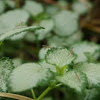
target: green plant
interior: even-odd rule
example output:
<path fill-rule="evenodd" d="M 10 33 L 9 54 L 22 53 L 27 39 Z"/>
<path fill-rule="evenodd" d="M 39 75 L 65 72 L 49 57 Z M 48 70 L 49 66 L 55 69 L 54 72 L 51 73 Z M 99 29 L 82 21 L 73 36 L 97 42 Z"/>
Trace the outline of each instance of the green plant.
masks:
<path fill-rule="evenodd" d="M 100 36 L 95 33 L 90 31 L 86 31 L 83 27 L 88 19 L 92 19 L 87 17 L 93 7 L 92 3 L 90 1 L 78 0 L 57 0 L 53 2 L 55 0 L 49 0 L 53 4 L 48 4 L 47 0 L 7 0 L 3 1 L 1 0 L 0 3 L 0 100 L 16 100 L 14 99 L 23 100 L 81 100 L 100 100 L 100 45 L 98 44 L 100 41 L 96 37 Z M 95 20 L 92 23 L 98 24 Z"/>
<path fill-rule="evenodd" d="M 64 85 L 77 93 L 81 94 L 81 95 L 85 94 L 85 90 L 91 88 L 95 88 L 100 87 L 100 74 L 99 72 L 100 68 L 100 64 L 88 63 L 75 64 L 73 63 L 76 58 L 76 55 L 72 52 L 71 52 L 66 48 L 52 48 L 48 50 L 45 56 L 45 61 L 44 61 L 37 63 L 28 63 L 20 65 L 16 67 L 15 68 L 11 60 L 7 58 L 1 58 L 0 61 L 0 78 L 0 91 L 3 92 L 20 92 L 25 91 L 31 89 L 34 100 L 42 100 L 47 93 L 53 89 L 58 87 L 62 85 Z M 18 33 L 29 30 L 39 29 L 39 27 L 29 27 L 27 28 L 23 28 L 15 30 L 12 31 L 4 34 L 0 39 L 1 40 L 7 39 L 9 37 Z M 33 88 L 39 87 L 47 86 L 49 87 L 37 98 L 34 93 Z M 28 100 L 27 98 L 26 100 Z M 2 74 L 3 73 L 5 74 Z"/>

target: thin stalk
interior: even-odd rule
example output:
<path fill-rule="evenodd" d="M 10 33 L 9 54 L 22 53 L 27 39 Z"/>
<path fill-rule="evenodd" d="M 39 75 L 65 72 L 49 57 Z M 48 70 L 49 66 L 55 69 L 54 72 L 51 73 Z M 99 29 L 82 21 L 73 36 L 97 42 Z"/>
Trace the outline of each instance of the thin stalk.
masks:
<path fill-rule="evenodd" d="M 38 53 L 40 49 L 40 41 L 38 39 L 38 35 L 36 35 L 36 40 L 37 52 Z"/>
<path fill-rule="evenodd" d="M 38 100 L 42 100 L 45 95 L 54 88 L 50 87 L 49 87 L 36 99 Z"/>
<path fill-rule="evenodd" d="M 55 88 L 56 88 L 62 85 L 62 83 L 60 83 L 56 85 Z"/>
<path fill-rule="evenodd" d="M 36 100 L 36 98 L 35 93 L 33 89 L 31 89 L 32 95 L 34 100 Z"/>
<path fill-rule="evenodd" d="M 0 51 L 1 51 L 3 43 L 4 42 L 0 42 Z"/>

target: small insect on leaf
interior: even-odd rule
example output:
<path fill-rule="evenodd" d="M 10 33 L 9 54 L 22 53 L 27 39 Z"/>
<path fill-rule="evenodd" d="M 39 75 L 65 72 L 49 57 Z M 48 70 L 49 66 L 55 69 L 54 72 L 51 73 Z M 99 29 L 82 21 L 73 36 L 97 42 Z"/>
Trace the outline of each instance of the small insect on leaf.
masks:
<path fill-rule="evenodd" d="M 41 45 L 46 49 L 46 48 L 50 48 L 52 47 L 45 45 Z"/>

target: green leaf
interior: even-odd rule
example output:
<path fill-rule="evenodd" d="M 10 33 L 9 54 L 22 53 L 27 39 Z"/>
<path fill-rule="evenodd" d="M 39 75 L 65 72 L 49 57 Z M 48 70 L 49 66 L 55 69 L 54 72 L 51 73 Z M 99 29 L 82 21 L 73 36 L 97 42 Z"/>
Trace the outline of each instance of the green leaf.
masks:
<path fill-rule="evenodd" d="M 51 72 L 56 73 L 56 67 L 54 65 L 50 64 L 49 64 L 44 60 L 42 61 L 40 61 L 39 64 L 43 67 L 49 69 Z"/>
<path fill-rule="evenodd" d="M 87 2 L 87 4 L 86 6 L 83 2 L 77 1 L 75 1 L 72 6 L 72 8 L 76 13 L 80 15 L 83 14 L 87 13 L 89 8 L 91 8 L 92 7 L 90 3 L 91 2 Z M 88 8 L 87 6 L 88 4 Z"/>
<path fill-rule="evenodd" d="M 98 59 L 100 52 L 100 46 L 94 43 L 89 42 L 85 41 L 84 42 L 76 43 L 71 46 L 72 49 L 73 47 L 73 51 L 77 56 L 77 57 L 74 61 L 75 63 L 84 62 L 89 60 L 89 58 L 91 58 L 95 60 Z"/>
<path fill-rule="evenodd" d="M 23 62 L 24 61 L 20 58 L 15 58 L 13 59 L 12 60 L 12 61 L 15 67 L 16 67 L 22 64 Z"/>
<path fill-rule="evenodd" d="M 14 68 L 12 61 L 8 58 L 1 58 L 0 61 L 0 92 L 7 92 L 9 90 L 9 86 L 8 86 L 10 79 L 9 81 L 9 77 L 11 73 Z"/>
<path fill-rule="evenodd" d="M 47 40 L 49 41 L 47 41 L 49 46 L 52 47 L 64 47 L 65 41 L 64 42 L 65 38 L 59 37 L 56 35 L 54 35 Z"/>
<path fill-rule="evenodd" d="M 66 72 L 63 76 L 57 76 L 56 80 L 57 78 L 57 80 L 65 85 L 70 88 L 75 90 L 80 93 L 85 90 L 87 84 L 87 80 L 86 75 L 80 72 L 76 71 L 70 71 Z"/>
<path fill-rule="evenodd" d="M 20 9 L 15 9 L 17 10 L 12 10 L 5 13 L 0 16 L 0 26 L 3 24 L 7 32 L 8 31 L 12 29 L 18 26 L 22 26 L 18 24 L 22 24 L 22 23 L 26 24 L 29 18 L 29 14 L 24 10 Z M 5 32 L 0 32 L 0 34 L 3 33 Z M 16 15 L 16 16 L 15 17 L 15 15 Z M 9 30 L 8 30 L 8 29 L 9 29 Z"/>
<path fill-rule="evenodd" d="M 57 35 L 62 36 L 62 37 L 71 35 L 78 30 L 78 19 L 77 15 L 70 11 L 64 11 L 66 10 L 62 11 L 57 14 L 56 15 L 54 18 L 55 26 L 54 30 Z"/>
<path fill-rule="evenodd" d="M 45 58 L 48 64 L 49 63 L 55 65 L 58 67 L 63 67 L 69 64 L 74 60 L 75 56 L 69 51 L 65 48 L 50 48 L 52 49 L 48 50 L 46 55 Z"/>
<path fill-rule="evenodd" d="M 46 52 L 50 49 L 48 48 L 44 47 L 40 49 L 39 54 L 39 58 L 40 60 L 45 59 L 45 56 Z"/>
<path fill-rule="evenodd" d="M 60 8 L 62 9 L 66 9 L 68 6 L 68 2 L 64 0 L 60 0 L 57 2 Z"/>
<path fill-rule="evenodd" d="M 66 38 L 64 38 L 64 45 L 69 47 L 77 42 L 80 42 L 82 40 L 83 34 L 81 31 L 78 31 L 74 33 L 70 36 Z"/>
<path fill-rule="evenodd" d="M 21 9 L 14 9 L 16 10 L 12 10 L 5 13 L 0 16 L 0 35 L 12 30 L 18 28 L 25 26 L 26 26 L 26 24 L 29 18 L 29 14 L 25 11 Z M 19 34 L 10 38 L 13 40 L 17 40 L 22 39 L 25 35 L 27 33 L 22 33 L 24 34 Z"/>
<path fill-rule="evenodd" d="M 54 24 L 53 20 L 49 19 L 47 20 L 42 20 L 39 25 L 40 26 L 46 28 L 44 30 L 40 30 L 36 31 L 37 36 L 38 34 L 38 39 L 41 40 L 43 40 L 47 35 L 48 34 L 50 33 L 54 26 Z"/>
<path fill-rule="evenodd" d="M 58 13 L 60 9 L 59 8 L 58 6 L 54 5 L 47 5 L 46 8 L 46 13 L 47 13 L 52 16 L 53 16 Z"/>
<path fill-rule="evenodd" d="M 43 7 L 40 3 L 34 2 L 36 1 L 27 0 L 23 8 L 24 9 L 30 13 L 31 15 L 36 16 L 43 12 L 44 11 Z"/>
<path fill-rule="evenodd" d="M 60 37 L 56 35 L 53 35 L 51 39 L 51 36 L 48 40 L 48 45 L 52 47 L 59 47 L 70 46 L 76 42 L 81 41 L 82 37 L 82 34 L 84 34 L 80 31 L 74 33 L 70 36 L 66 37 Z"/>
<path fill-rule="evenodd" d="M 39 29 L 44 29 L 42 27 L 36 26 L 31 26 L 29 27 L 24 27 L 16 29 L 13 30 L 0 35 L 0 41 L 2 41 L 6 39 L 10 39 L 9 38 L 22 32 L 29 31 L 35 31 Z"/>
<path fill-rule="evenodd" d="M 16 7 L 15 6 L 15 2 L 11 0 L 5 0 L 6 5 L 12 8 Z"/>
<path fill-rule="evenodd" d="M 6 7 L 3 0 L 0 0 L 0 13 L 2 13 L 5 9 Z"/>
<path fill-rule="evenodd" d="M 27 90 L 32 88 L 35 87 L 48 84 L 48 80 L 49 82 L 52 76 L 51 72 L 46 68 L 45 68 L 38 64 L 34 63 L 25 63 L 27 64 L 23 64 L 18 67 L 14 69 L 10 77 L 10 81 L 11 79 L 10 84 L 11 90 L 14 92 L 19 92 Z"/>
<path fill-rule="evenodd" d="M 85 73 L 88 79 L 89 87 L 100 87 L 100 63 L 96 64 L 92 63 L 82 63 L 84 64 L 81 63 L 79 64 L 74 67 L 75 69 L 84 73 Z"/>

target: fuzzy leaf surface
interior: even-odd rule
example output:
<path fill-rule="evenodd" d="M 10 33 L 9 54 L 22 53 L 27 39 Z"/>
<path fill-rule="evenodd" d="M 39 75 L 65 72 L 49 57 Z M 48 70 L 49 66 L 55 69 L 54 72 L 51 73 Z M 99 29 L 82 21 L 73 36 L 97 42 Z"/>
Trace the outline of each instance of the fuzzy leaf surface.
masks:
<path fill-rule="evenodd" d="M 51 78 L 52 75 L 48 69 L 43 67 L 38 64 L 34 63 L 25 63 L 27 64 L 23 64 L 18 67 L 14 69 L 10 77 L 10 81 L 11 79 L 10 84 L 11 90 L 14 92 L 19 92 L 27 90 L 32 88 L 35 87 L 43 85 L 46 85 Z"/>
<path fill-rule="evenodd" d="M 55 15 L 54 19 L 55 25 L 54 32 L 58 35 L 63 37 L 71 35 L 76 31 L 77 31 L 78 27 L 78 16 L 70 11 L 66 11 L 64 10 L 60 12 Z"/>
<path fill-rule="evenodd" d="M 70 88 L 75 90 L 76 91 L 80 93 L 85 89 L 87 84 L 87 80 L 86 75 L 80 72 L 76 71 L 70 71 L 66 73 L 62 76 L 57 76 L 57 80 L 62 83 L 68 87 L 70 87 Z"/>
<path fill-rule="evenodd" d="M 0 61 L 0 92 L 7 92 L 9 88 L 8 84 L 9 82 L 9 77 L 11 73 L 14 68 L 12 61 L 8 58 L 1 58 Z"/>
<path fill-rule="evenodd" d="M 100 86 L 100 64 L 88 63 L 82 63 L 84 64 L 79 64 L 74 67 L 75 69 L 84 73 L 85 73 L 88 79 L 89 87 L 96 87 Z"/>
<path fill-rule="evenodd" d="M 6 39 L 10 39 L 9 38 L 22 32 L 29 31 L 35 31 L 39 29 L 42 29 L 42 27 L 36 26 L 31 26 L 29 27 L 24 27 L 16 29 L 10 31 L 0 35 L 0 41 L 2 41 Z"/>
<path fill-rule="evenodd" d="M 44 11 L 42 4 L 35 2 L 36 1 L 27 0 L 23 8 L 24 9 L 31 14 L 31 15 L 36 17 L 36 16 Z"/>
<path fill-rule="evenodd" d="M 71 46 L 72 49 L 73 47 L 73 52 L 77 55 L 76 59 L 74 61 L 75 63 L 84 62 L 89 60 L 92 61 L 92 58 L 94 60 L 98 58 L 100 53 L 100 46 L 94 43 L 90 43 L 90 42 L 85 41 L 83 42 L 76 43 Z"/>
<path fill-rule="evenodd" d="M 74 60 L 75 56 L 69 51 L 65 48 L 51 48 L 51 49 L 47 51 L 47 53 L 45 57 L 47 62 L 51 64 L 56 65 L 58 67 L 63 67 L 67 65 L 68 64 L 69 64 Z"/>

